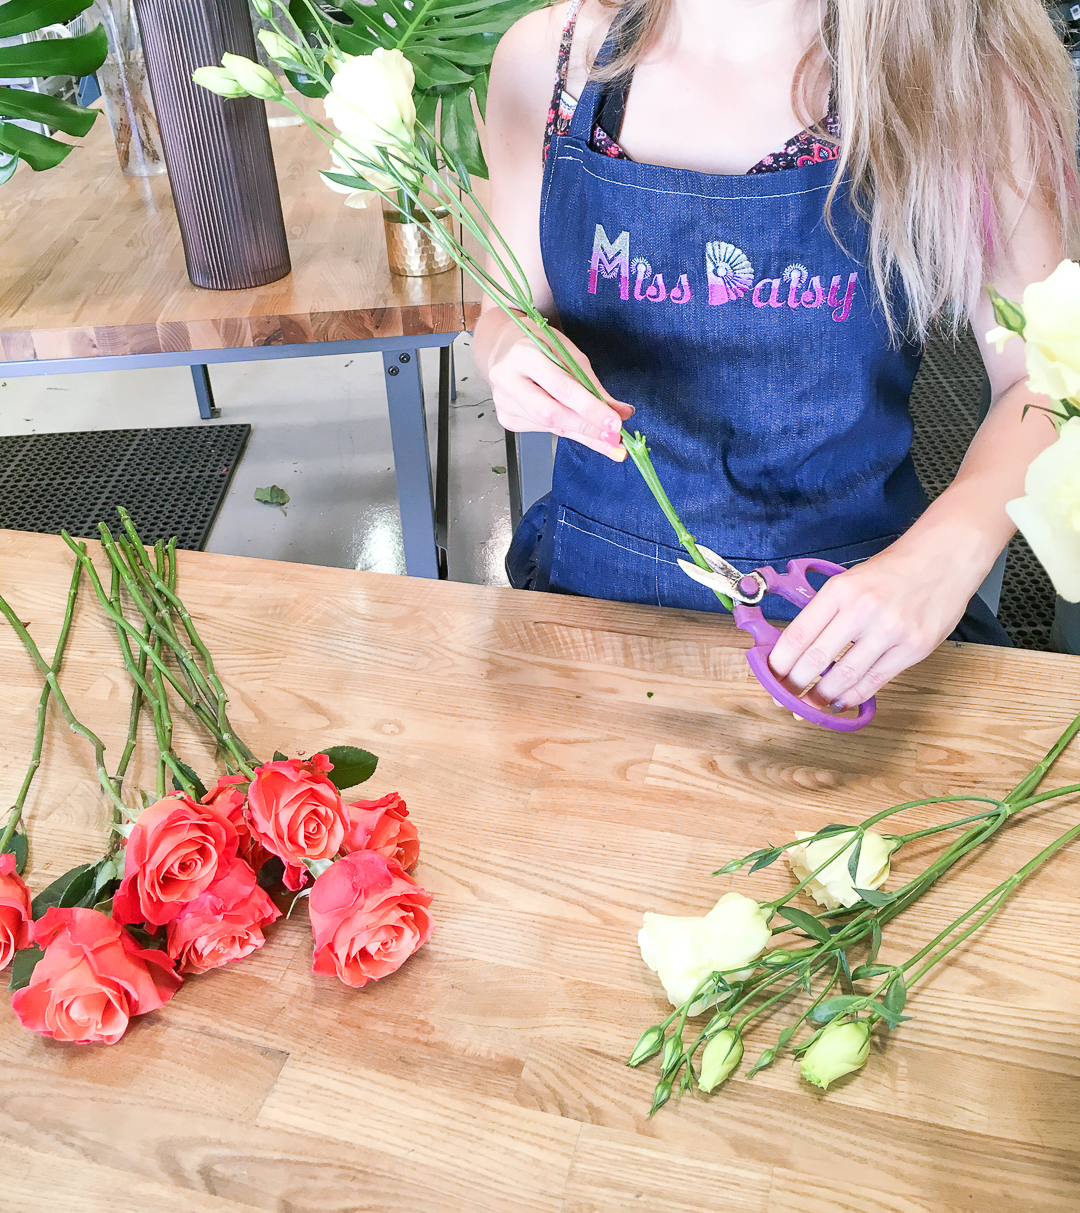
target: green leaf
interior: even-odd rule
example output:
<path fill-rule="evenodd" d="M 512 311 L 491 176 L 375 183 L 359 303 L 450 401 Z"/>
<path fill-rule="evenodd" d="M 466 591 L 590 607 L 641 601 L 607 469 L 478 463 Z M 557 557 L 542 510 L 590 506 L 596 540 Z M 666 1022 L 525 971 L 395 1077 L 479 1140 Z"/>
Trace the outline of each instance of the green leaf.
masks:
<path fill-rule="evenodd" d="M 63 143 L 48 136 L 8 123 L 0 123 L 0 150 L 17 155 L 36 171 L 42 171 L 55 167 L 74 149 L 73 145 Z"/>
<path fill-rule="evenodd" d="M 68 906 L 77 904 L 78 899 L 93 890 L 95 863 L 89 863 L 76 866 L 62 875 L 33 898 L 32 903 L 32 913 L 35 920 L 43 916 L 47 909 L 54 906 Z M 73 889 L 74 901 L 64 901 L 69 889 Z"/>
<path fill-rule="evenodd" d="M 23 832 L 14 832 L 5 847 L 5 852 L 13 855 L 15 859 L 16 872 L 21 875 L 25 870 L 28 859 L 28 838 Z"/>
<path fill-rule="evenodd" d="M 292 84 L 296 90 L 304 96 L 317 99 L 327 96 L 328 89 L 318 80 L 304 73 L 285 71 L 285 76 Z"/>
<path fill-rule="evenodd" d="M 150 932 L 144 925 L 129 925 L 124 928 L 141 948 L 162 951 L 166 949 L 168 938 L 165 929 L 155 934 Z"/>
<path fill-rule="evenodd" d="M 777 1049 L 781 1049 L 787 1046 L 799 1027 L 798 1022 L 790 1025 L 782 1031 L 777 1041 Z"/>
<path fill-rule="evenodd" d="M 445 153 L 467 189 L 469 185 L 468 174 L 486 179 L 488 172 L 481 147 L 472 109 L 472 91 L 471 82 L 443 95 L 440 116 L 440 136 Z"/>
<path fill-rule="evenodd" d="M 896 900 L 895 894 L 879 890 L 869 890 L 855 887 L 855 892 L 868 904 L 875 907 L 880 907 L 888 905 Z"/>
<path fill-rule="evenodd" d="M 849 856 L 847 866 L 849 876 L 853 884 L 857 881 L 858 865 L 861 854 L 863 841 L 863 837 L 861 836 L 856 839 L 854 848 Z"/>
<path fill-rule="evenodd" d="M 868 963 L 857 967 L 851 974 L 852 980 L 859 980 L 871 978 L 893 972 L 894 966 Z"/>
<path fill-rule="evenodd" d="M 871 943 L 866 963 L 871 965 L 876 962 L 882 942 L 882 931 L 879 923 L 877 917 L 871 919 L 870 927 L 871 929 Z"/>
<path fill-rule="evenodd" d="M 44 957 L 44 951 L 35 944 L 16 952 L 13 958 L 8 989 L 12 992 L 22 989 L 29 984 L 36 964 Z"/>
<path fill-rule="evenodd" d="M 92 32 L 77 37 L 41 40 L 19 45 L 0 47 L 0 78 L 45 77 L 59 75 L 82 76 L 92 74 L 103 64 L 108 52 L 107 38 L 103 27 L 99 24 Z"/>
<path fill-rule="evenodd" d="M 351 746 L 334 746 L 325 751 L 333 765 L 334 769 L 330 772 L 329 777 L 339 791 L 351 788 L 369 779 L 377 769 L 378 757 L 365 750 Z"/>
<path fill-rule="evenodd" d="M 0 158 L 7 156 L 6 163 L 0 163 L 0 185 L 5 184 L 12 176 L 17 168 L 20 161 L 18 156 L 5 153 L 0 153 Z"/>
<path fill-rule="evenodd" d="M 827 999 L 809 1012 L 809 1019 L 816 1023 L 824 1024 L 841 1015 L 848 1013 L 856 1004 L 865 1005 L 866 1001 L 864 997 L 856 995 L 842 995 Z"/>
<path fill-rule="evenodd" d="M 279 750 L 274 752 L 273 761 L 288 761 L 288 756 Z"/>
<path fill-rule="evenodd" d="M 279 486 L 274 485 L 263 487 L 257 487 L 254 492 L 254 499 L 258 502 L 278 506 L 283 506 L 288 504 L 290 500 L 289 494 Z"/>
<path fill-rule="evenodd" d="M 788 906 L 779 906 L 776 911 L 795 926 L 804 931 L 819 942 L 828 943 L 831 939 L 826 927 L 814 917 L 804 911 Z"/>
<path fill-rule="evenodd" d="M 0 39 L 38 30 L 51 24 L 66 24 L 89 6 L 88 0 L 10 0 L 0 6 Z"/>
<path fill-rule="evenodd" d="M 783 848 L 776 848 L 762 854 L 750 868 L 749 873 L 750 874 L 769 866 L 782 856 L 783 852 Z"/>
<path fill-rule="evenodd" d="M 272 856 L 261 865 L 256 878 L 260 888 L 269 893 L 277 889 L 281 884 L 284 873 L 284 863 L 278 856 Z"/>
<path fill-rule="evenodd" d="M 4 86 L 0 86 L 0 116 L 42 122 L 69 135 L 80 137 L 87 134 L 100 111 L 87 109 L 48 94 Z"/>
<path fill-rule="evenodd" d="M 891 984 L 885 998 L 882 1003 L 885 1009 L 894 1017 L 900 1016 L 906 1004 L 907 994 L 906 984 L 903 975 L 899 974 Z"/>
<path fill-rule="evenodd" d="M 190 784 L 194 787 L 196 799 L 200 800 L 207 795 L 207 789 L 196 772 L 187 764 L 180 760 L 176 760 L 176 764 Z M 183 790 L 174 774 L 173 781 L 174 790 L 179 791 Z"/>

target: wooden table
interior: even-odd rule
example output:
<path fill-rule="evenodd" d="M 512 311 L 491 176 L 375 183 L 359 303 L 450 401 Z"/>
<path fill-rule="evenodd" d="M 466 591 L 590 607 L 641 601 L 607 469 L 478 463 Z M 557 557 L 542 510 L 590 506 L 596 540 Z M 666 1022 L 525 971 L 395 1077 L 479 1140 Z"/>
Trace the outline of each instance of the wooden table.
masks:
<path fill-rule="evenodd" d="M 794 723 L 748 678 L 741 635 L 713 616 L 471 586 L 184 552 L 181 587 L 224 671 L 236 724 L 258 752 L 311 750 L 354 740 L 382 756 L 367 796 L 401 791 L 423 839 L 417 878 L 434 893 L 435 936 L 399 973 L 361 992 L 311 975 L 306 910 L 275 926 L 263 951 L 233 967 L 196 978 L 113 1048 L 59 1046 L 21 1031 L 0 999 L 0 1126 L 4 1213 L 246 1213 L 251 1209 L 325 1213 L 698 1213 L 1074 1213 L 1080 1205 L 1080 851 L 1063 851 L 956 957 L 911 994 L 908 1024 L 875 1045 L 864 1073 L 821 1095 L 800 1084 L 788 1063 L 645 1118 L 655 1074 L 621 1064 L 642 1028 L 665 1013 L 665 999 L 635 947 L 642 910 L 702 914 L 728 888 L 775 894 L 782 874 L 712 879 L 711 868 L 760 844 L 918 796 L 1010 787 L 1053 742 L 1080 701 L 1076 658 L 949 644 L 887 688 L 873 726 L 849 738 Z M 85 746 L 53 721 L 30 809 L 34 885 L 101 851 L 104 823 Z M 1075 819 L 1076 800 L 1007 832 L 894 927 L 884 954 L 901 958 Z M 51 652 L 70 569 L 59 539 L 0 533 L 0 583 L 43 647 Z M 75 708 L 118 751 L 129 698 L 109 635 L 83 602 L 63 680 Z M 11 631 L 0 631 L 4 793 L 10 799 L 27 761 L 38 684 Z M 1051 783 L 1080 778 L 1080 750 L 1061 760 Z"/>
<path fill-rule="evenodd" d="M 408 571 L 434 577 L 440 572 L 418 350 L 428 346 L 448 347 L 466 325 L 460 272 L 455 270 L 427 279 L 406 279 L 389 273 L 378 206 L 355 212 L 321 182 L 315 169 L 325 161 L 327 152 L 307 127 L 274 128 L 271 133 L 293 268 L 289 276 L 260 289 L 222 292 L 196 289 L 187 278 L 168 178 L 126 178 L 120 171 L 107 123 L 102 119 L 60 169 L 36 175 L 24 165 L 0 193 L 0 374 L 4 376 L 191 365 L 202 416 L 216 415 L 206 367 L 217 362 L 377 351 L 383 356 Z"/>

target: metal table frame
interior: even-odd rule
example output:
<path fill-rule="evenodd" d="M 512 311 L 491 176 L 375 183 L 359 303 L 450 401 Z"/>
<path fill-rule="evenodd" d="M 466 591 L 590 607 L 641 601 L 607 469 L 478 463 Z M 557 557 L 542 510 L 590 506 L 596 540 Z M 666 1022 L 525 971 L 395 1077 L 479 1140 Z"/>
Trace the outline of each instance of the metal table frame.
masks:
<path fill-rule="evenodd" d="M 189 365 L 201 417 L 206 420 L 221 415 L 214 403 L 208 367 L 215 364 L 269 359 L 381 352 L 382 356 L 407 573 L 413 577 L 447 578 L 449 450 L 449 411 L 455 388 L 451 345 L 461 333 L 455 332 L 296 344 L 91 357 L 0 362 L 0 376 L 12 377 Z M 433 347 L 440 348 L 440 370 L 437 460 L 434 490 L 427 432 L 420 350 Z"/>

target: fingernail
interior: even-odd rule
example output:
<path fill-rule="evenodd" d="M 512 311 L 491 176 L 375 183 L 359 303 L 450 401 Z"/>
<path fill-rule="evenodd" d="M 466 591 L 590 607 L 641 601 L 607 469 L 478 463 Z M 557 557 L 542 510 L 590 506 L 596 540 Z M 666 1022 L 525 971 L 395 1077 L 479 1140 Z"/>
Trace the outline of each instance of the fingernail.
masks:
<path fill-rule="evenodd" d="M 833 701 L 830 705 L 830 709 L 835 712 L 839 712 L 846 709 L 847 705 L 844 699 L 842 698 Z"/>
<path fill-rule="evenodd" d="M 621 446 L 612 446 L 610 449 L 610 457 L 617 462 L 624 462 L 628 453 L 625 447 Z"/>

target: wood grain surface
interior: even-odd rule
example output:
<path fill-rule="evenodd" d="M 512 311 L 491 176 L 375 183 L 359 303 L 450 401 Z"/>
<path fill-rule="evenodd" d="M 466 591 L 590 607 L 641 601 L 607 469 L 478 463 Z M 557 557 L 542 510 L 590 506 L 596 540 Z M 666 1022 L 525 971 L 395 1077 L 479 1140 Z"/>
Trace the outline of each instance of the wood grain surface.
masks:
<path fill-rule="evenodd" d="M 801 1084 L 789 1062 L 646 1117 L 655 1072 L 622 1065 L 641 1029 L 666 1013 L 663 991 L 639 959 L 635 938 L 643 910 L 700 915 L 729 887 L 763 896 L 781 889 L 782 872 L 712 879 L 713 867 L 760 844 L 923 795 L 1008 789 L 1050 745 L 1080 704 L 1076 658 L 948 644 L 883 692 L 876 722 L 857 736 L 830 735 L 779 712 L 746 671 L 741 634 L 713 616 L 482 587 L 184 552 L 180 586 L 220 664 L 237 726 L 257 752 L 305 752 L 354 741 L 381 755 L 365 796 L 400 790 L 422 835 L 418 880 L 434 893 L 435 936 L 398 974 L 360 992 L 313 974 L 305 909 L 271 929 L 266 948 L 241 964 L 188 980 L 176 997 L 111 1048 L 61 1046 L 23 1032 L 0 999 L 0 1208 L 6 1213 L 212 1213 L 626 1213 L 1074 1213 L 1080 1205 L 1080 851 L 1065 850 L 1015 896 L 999 917 L 910 995 L 910 1022 L 875 1043 L 866 1070 L 822 1095 Z M 43 768 L 30 800 L 33 887 L 102 849 L 105 818 L 85 745 L 52 719 Z M 901 959 L 1077 817 L 1075 799 L 1008 830 L 889 930 L 883 956 Z M 0 585 L 43 648 L 51 652 L 69 575 L 69 556 L 57 538 L 0 533 Z M 118 753 L 129 700 L 109 636 L 86 600 L 81 602 L 63 680 L 76 710 Z M 39 685 L 12 632 L 0 630 L 1 798 L 11 799 L 27 761 Z M 208 774 L 211 756 L 180 721 L 181 748 Z M 1080 779 L 1080 750 L 1069 752 L 1050 781 Z M 929 854 L 902 855 L 901 875 Z"/>
<path fill-rule="evenodd" d="M 460 331 L 463 327 L 461 274 L 455 270 L 426 279 L 406 279 L 389 273 L 378 205 L 355 212 L 321 182 L 316 170 L 326 165 L 328 152 L 307 127 L 273 128 L 271 133 L 293 268 L 285 279 L 254 290 L 220 292 L 197 289 L 188 281 L 168 178 L 134 179 L 121 174 L 107 123 L 102 118 L 59 170 L 36 175 L 24 164 L 0 194 L 0 361 L 70 358 L 319 342 Z"/>

